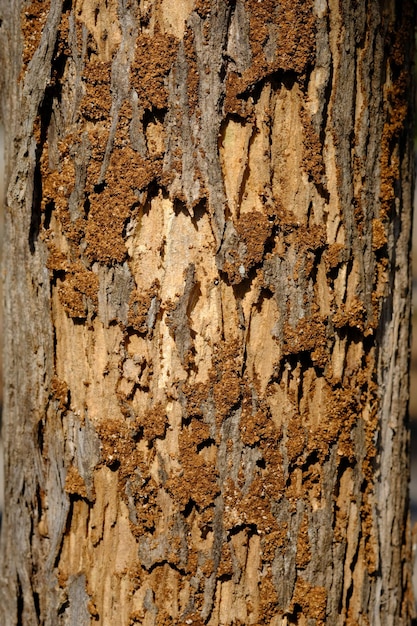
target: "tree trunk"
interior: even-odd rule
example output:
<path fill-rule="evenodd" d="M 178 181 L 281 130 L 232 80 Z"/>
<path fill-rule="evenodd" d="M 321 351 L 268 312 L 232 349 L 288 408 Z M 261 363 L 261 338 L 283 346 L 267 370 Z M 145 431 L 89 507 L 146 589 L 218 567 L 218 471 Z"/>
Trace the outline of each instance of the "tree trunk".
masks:
<path fill-rule="evenodd" d="M 407 411 L 410 290 L 411 138 L 408 106 L 414 18 L 412 1 L 257 0 L 83 0 L 1 1 L 4 113 L 7 129 L 8 206 L 5 221 L 5 507 L 2 536 L 0 623 L 11 625 L 288 625 L 408 625 L 412 608 L 408 494 L 408 448 Z"/>

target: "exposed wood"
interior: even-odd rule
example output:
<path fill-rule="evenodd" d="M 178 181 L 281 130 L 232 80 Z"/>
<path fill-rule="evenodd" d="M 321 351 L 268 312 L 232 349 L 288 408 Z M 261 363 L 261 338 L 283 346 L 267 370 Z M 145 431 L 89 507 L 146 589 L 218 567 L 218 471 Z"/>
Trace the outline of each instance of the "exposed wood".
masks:
<path fill-rule="evenodd" d="M 408 436 L 407 421 L 410 288 L 411 160 L 409 104 L 414 12 L 412 0 L 363 3 L 319 0 L 151 1 L 98 0 L 1 2 L 4 119 L 10 120 L 6 144 L 9 181 L 5 236 L 5 405 L 6 503 L 2 535 L 0 622 L 12 625 L 168 624 L 249 625 L 408 625 L 412 610 L 408 491 Z"/>

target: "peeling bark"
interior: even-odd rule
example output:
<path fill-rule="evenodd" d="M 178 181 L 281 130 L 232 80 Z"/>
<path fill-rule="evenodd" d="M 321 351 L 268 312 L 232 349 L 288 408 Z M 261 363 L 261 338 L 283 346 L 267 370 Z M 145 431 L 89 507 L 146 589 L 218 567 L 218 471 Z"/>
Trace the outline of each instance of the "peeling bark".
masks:
<path fill-rule="evenodd" d="M 408 524 L 408 436 L 407 423 L 410 286 L 411 160 L 409 103 L 414 14 L 412 0 L 403 2 L 206 0 L 169 1 L 39 0 L 0 4 L 3 77 L 3 119 L 7 120 L 8 207 L 5 222 L 5 373 L 4 430 L 6 462 L 6 498 L 2 534 L 0 622 L 12 625 L 162 624 L 285 624 L 408 625 L 412 611 L 410 538 Z"/>

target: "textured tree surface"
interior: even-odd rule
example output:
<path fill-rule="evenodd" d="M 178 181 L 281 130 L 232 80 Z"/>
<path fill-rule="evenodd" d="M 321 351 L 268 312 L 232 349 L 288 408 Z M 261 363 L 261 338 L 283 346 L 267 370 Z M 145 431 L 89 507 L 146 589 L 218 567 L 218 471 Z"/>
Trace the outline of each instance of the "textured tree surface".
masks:
<path fill-rule="evenodd" d="M 2 533 L 0 623 L 10 625 L 273 625 L 408 626 L 411 614 L 407 422 L 411 167 L 408 105 L 414 17 L 412 0 L 232 0 L 63 0 L 1 1 L 2 82 L 9 185 L 5 233 L 5 391 L 6 505 Z"/>

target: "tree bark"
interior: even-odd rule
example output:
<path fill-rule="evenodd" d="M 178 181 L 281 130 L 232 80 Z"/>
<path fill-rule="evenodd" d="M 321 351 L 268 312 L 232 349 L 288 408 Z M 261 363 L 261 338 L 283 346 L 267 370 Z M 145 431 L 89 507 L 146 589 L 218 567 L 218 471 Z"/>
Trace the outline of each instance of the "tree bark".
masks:
<path fill-rule="evenodd" d="M 6 122 L 8 190 L 4 248 L 5 344 L 4 434 L 6 483 L 1 565 L 1 623 L 12 625 L 169 624 L 250 625 L 408 625 L 412 611 L 410 535 L 408 521 L 408 436 L 407 421 L 410 296 L 409 260 L 411 212 L 410 64 L 413 54 L 414 5 L 411 1 L 263 0 L 140 0 L 43 0 L 2 2 L 3 118 Z"/>

